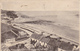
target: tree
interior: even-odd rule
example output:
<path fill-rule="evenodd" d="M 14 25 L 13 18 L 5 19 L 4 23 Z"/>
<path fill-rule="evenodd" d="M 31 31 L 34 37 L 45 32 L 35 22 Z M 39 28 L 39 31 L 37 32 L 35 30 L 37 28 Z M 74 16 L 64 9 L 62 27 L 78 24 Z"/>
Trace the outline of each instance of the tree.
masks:
<path fill-rule="evenodd" d="M 14 11 L 7 11 L 6 15 L 14 20 L 16 18 L 18 18 L 18 16 L 16 15 Z"/>

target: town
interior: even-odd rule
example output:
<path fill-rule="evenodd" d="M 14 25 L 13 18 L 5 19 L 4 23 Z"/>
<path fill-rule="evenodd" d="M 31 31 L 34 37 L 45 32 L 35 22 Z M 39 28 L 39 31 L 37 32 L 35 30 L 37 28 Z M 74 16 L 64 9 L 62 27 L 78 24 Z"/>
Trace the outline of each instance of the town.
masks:
<path fill-rule="evenodd" d="M 1 19 L 2 19 L 1 22 L 1 47 L 2 51 L 79 51 L 79 47 L 78 49 L 79 45 L 79 44 L 70 40 L 66 39 L 62 37 L 57 36 L 56 34 L 52 34 L 44 31 L 40 31 L 40 32 L 29 26 L 25 26 L 27 27 L 23 26 L 25 25 L 13 23 L 11 21 L 17 18 L 18 16 L 12 12 L 8 11 L 5 11 L 7 12 L 3 14 L 3 12 L 1 16 L 2 16 Z M 65 40 L 68 42 L 63 41 Z"/>

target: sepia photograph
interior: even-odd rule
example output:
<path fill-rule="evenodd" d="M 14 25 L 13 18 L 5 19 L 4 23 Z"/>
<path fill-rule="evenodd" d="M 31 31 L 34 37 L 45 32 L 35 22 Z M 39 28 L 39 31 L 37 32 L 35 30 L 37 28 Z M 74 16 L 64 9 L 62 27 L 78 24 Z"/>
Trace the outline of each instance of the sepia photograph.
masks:
<path fill-rule="evenodd" d="M 2 8 L 1 13 L 1 50 L 4 51 L 79 51 L 79 11 L 19 11 L 3 10 Z"/>

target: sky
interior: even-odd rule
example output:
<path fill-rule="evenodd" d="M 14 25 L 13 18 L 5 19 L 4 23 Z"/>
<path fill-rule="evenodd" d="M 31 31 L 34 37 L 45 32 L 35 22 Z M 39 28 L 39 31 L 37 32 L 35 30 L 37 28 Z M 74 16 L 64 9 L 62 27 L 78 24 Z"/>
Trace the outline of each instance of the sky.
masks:
<path fill-rule="evenodd" d="M 79 9 L 79 1 L 77 0 L 5 0 L 7 1 L 3 0 L 2 0 L 1 5 L 2 3 L 2 9 L 7 10 L 21 11 L 78 11 Z"/>

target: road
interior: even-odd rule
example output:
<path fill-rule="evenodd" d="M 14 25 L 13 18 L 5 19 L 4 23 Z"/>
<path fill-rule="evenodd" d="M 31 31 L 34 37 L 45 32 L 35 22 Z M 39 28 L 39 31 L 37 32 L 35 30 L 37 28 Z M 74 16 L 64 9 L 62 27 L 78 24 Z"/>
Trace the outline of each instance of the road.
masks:
<path fill-rule="evenodd" d="M 39 34 L 43 31 L 49 33 L 49 34 L 53 34 L 53 39 L 55 34 L 59 37 L 62 37 L 65 38 L 65 40 L 64 41 L 66 41 L 69 40 L 73 42 L 74 43 L 74 42 L 77 42 L 78 43 L 78 36 L 77 35 L 75 36 L 75 33 L 77 33 L 77 31 L 74 31 L 74 30 L 68 29 L 68 28 L 64 27 L 65 30 L 62 29 L 63 27 L 62 28 L 54 25 L 53 28 L 50 25 L 49 26 L 44 26 L 43 25 L 41 26 L 41 25 L 36 25 L 36 24 L 25 24 L 23 25 L 23 24 L 16 24 L 18 27 L 21 27 L 25 29 L 28 29 L 33 31 Z M 35 28 L 35 26 L 37 27 Z M 76 39 L 74 37 L 76 37 Z M 66 32 L 68 32 L 66 33 Z M 71 32 L 73 32 L 71 33 Z M 67 34 L 67 33 L 69 33 Z M 72 36 L 72 35 L 74 35 Z M 66 39 L 68 39 L 66 40 Z M 73 41 L 75 41 L 73 42 Z"/>

